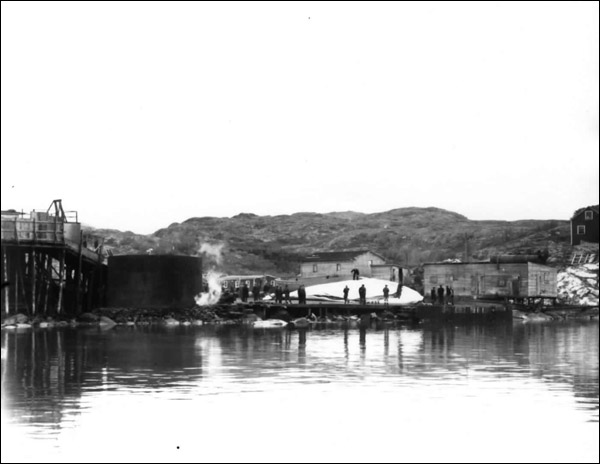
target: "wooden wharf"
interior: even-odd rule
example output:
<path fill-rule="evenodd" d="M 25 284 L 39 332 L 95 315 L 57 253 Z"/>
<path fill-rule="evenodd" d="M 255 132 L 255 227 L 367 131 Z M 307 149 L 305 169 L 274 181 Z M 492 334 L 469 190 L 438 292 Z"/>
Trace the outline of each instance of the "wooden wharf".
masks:
<path fill-rule="evenodd" d="M 61 200 L 54 200 L 48 209 L 40 212 L 35 210 L 28 214 L 12 210 L 2 211 L 1 224 L 1 272 L 2 282 L 1 307 L 3 314 L 22 312 L 34 317 L 52 316 L 63 313 L 75 315 L 83 311 L 88 311 L 103 304 L 106 281 L 106 267 L 102 237 L 84 234 L 75 211 L 64 212 Z"/>

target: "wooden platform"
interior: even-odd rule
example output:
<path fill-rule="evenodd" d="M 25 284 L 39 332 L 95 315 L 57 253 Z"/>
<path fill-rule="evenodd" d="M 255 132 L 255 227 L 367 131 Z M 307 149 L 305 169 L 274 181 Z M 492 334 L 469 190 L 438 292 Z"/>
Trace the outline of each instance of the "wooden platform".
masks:
<path fill-rule="evenodd" d="M 83 233 L 76 212 L 65 213 L 60 200 L 54 200 L 46 212 L 19 213 L 13 210 L 2 211 L 1 226 L 1 243 L 2 247 L 1 272 L 4 285 L 1 300 L 2 311 L 6 313 L 23 312 L 38 316 L 64 312 L 77 313 L 85 309 L 90 309 L 102 303 L 106 272 L 101 238 L 88 236 Z"/>

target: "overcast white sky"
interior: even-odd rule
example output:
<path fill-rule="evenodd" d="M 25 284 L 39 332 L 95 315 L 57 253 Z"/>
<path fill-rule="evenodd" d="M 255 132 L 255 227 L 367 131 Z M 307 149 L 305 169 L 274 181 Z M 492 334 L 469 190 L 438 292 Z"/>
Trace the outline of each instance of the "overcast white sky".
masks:
<path fill-rule="evenodd" d="M 67 210 L 78 210 L 82 223 L 147 233 L 194 216 L 231 216 L 241 212 L 275 215 L 305 211 L 324 212 L 349 210 L 375 212 L 409 206 L 435 206 L 459 212 L 472 219 L 568 219 L 576 208 L 599 203 L 599 3 L 352 3 L 251 4 L 159 3 L 1 3 L 1 208 L 44 209 L 57 197 Z"/>

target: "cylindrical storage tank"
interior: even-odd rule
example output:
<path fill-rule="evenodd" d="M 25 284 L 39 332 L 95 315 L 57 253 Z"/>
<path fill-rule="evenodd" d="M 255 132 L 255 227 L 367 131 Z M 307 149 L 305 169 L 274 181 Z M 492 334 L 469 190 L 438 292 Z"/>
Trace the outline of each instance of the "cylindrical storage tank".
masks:
<path fill-rule="evenodd" d="M 198 257 L 167 255 L 120 255 L 109 257 L 108 264 L 107 302 L 109 307 L 160 308 L 187 308 L 193 306 L 195 302 L 194 297 L 202 291 L 202 260 Z"/>
<path fill-rule="evenodd" d="M 79 243 L 81 236 L 80 238 L 81 227 L 80 223 L 64 223 L 64 238 L 73 242 Z"/>

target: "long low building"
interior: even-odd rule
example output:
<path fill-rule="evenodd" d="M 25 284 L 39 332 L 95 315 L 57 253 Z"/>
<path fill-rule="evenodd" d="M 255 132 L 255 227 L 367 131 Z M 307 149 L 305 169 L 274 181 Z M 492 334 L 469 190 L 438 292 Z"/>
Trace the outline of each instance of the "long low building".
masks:
<path fill-rule="evenodd" d="M 301 279 L 346 279 L 353 275 L 353 271 L 357 271 L 358 276 L 377 278 L 394 282 L 402 282 L 403 278 L 403 269 L 397 264 L 386 263 L 384 257 L 369 250 L 352 250 L 350 251 L 320 252 L 314 253 L 306 257 L 301 264 L 300 275 Z"/>
<path fill-rule="evenodd" d="M 425 295 L 429 295 L 432 288 L 436 289 L 440 286 L 452 288 L 455 296 L 479 298 L 490 297 L 525 298 L 557 298 L 557 272 L 555 268 L 532 262 L 500 262 L 437 263 L 428 263 L 424 265 L 424 287 Z"/>
<path fill-rule="evenodd" d="M 265 284 L 272 286 L 276 279 L 274 276 L 261 274 L 259 275 L 225 275 L 220 277 L 219 281 L 223 290 L 236 291 L 245 284 L 251 290 L 256 285 L 262 290 Z"/>

